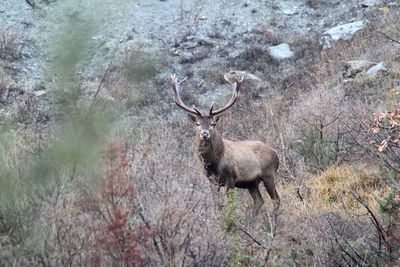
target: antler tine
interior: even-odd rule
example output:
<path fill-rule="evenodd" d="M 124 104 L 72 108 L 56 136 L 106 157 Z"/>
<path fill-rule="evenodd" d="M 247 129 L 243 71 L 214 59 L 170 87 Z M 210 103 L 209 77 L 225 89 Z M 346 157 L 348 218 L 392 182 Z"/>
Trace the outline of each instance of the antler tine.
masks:
<path fill-rule="evenodd" d="M 214 111 L 213 110 L 213 103 L 210 109 L 210 116 L 214 116 L 222 113 L 231 107 L 236 101 L 238 96 L 238 92 L 242 82 L 243 82 L 244 78 L 242 77 L 240 80 L 236 79 L 236 81 L 232 83 L 226 76 L 227 75 L 224 75 L 224 79 L 232 86 L 232 95 L 228 103 L 223 107 Z"/>
<path fill-rule="evenodd" d="M 193 108 L 191 108 L 185 105 L 182 100 L 179 93 L 180 93 L 180 84 L 187 78 L 185 78 L 181 81 L 179 83 L 175 74 L 172 74 L 171 77 L 172 84 L 173 86 L 174 94 L 173 98 L 175 102 L 177 105 L 178 106 L 187 112 L 188 112 L 194 115 L 202 116 L 199 110 L 193 105 Z"/>

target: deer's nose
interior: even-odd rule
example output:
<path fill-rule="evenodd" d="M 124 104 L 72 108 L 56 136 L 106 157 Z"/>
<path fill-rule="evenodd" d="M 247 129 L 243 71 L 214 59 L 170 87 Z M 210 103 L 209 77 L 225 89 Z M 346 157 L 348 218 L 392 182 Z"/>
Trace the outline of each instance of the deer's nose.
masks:
<path fill-rule="evenodd" d="M 210 134 L 209 131 L 205 130 L 202 130 L 200 133 L 200 135 L 201 139 L 206 140 L 210 138 Z"/>

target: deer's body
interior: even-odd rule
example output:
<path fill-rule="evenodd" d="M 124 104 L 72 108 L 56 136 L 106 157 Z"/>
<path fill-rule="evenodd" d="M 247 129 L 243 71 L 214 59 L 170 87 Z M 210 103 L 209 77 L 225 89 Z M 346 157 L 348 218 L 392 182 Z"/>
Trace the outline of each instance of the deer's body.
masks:
<path fill-rule="evenodd" d="M 246 141 L 234 142 L 223 138 L 215 127 L 219 119 L 218 115 L 228 109 L 236 100 L 241 80 L 232 85 L 234 93 L 228 104 L 223 108 L 213 111 L 213 105 L 208 116 L 203 116 L 195 107 L 191 108 L 184 105 L 179 95 L 179 86 L 174 75 L 173 80 L 176 104 L 189 113 L 189 118 L 197 125 L 196 142 L 198 149 L 199 156 L 203 163 L 207 177 L 210 179 L 213 177 L 219 186 L 226 186 L 227 190 L 231 189 L 235 187 L 247 189 L 254 201 L 254 212 L 256 215 L 264 202 L 259 189 L 259 183 L 262 182 L 266 188 L 268 193 L 273 201 L 275 209 L 279 207 L 279 197 L 275 188 L 275 180 L 276 174 L 279 164 L 279 159 L 275 151 L 260 141 Z"/>

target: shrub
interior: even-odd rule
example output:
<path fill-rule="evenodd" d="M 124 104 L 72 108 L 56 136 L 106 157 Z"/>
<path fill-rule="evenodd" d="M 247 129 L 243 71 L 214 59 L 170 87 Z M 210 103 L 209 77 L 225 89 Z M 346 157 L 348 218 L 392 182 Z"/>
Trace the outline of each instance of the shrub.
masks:
<path fill-rule="evenodd" d="M 314 196 L 319 199 L 328 204 L 339 205 L 344 204 L 351 208 L 360 208 L 350 193 L 354 192 L 371 202 L 375 201 L 374 191 L 384 188 L 383 181 L 381 180 L 379 171 L 375 168 L 368 167 L 364 165 L 355 166 L 345 165 L 339 166 L 332 166 L 319 175 L 311 177 L 308 183 Z"/>
<path fill-rule="evenodd" d="M 21 58 L 22 54 L 22 47 L 23 47 L 22 43 L 20 43 L 18 34 L 14 32 L 9 29 L 0 29 L 0 58 L 6 60 L 15 60 Z"/>
<path fill-rule="evenodd" d="M 344 131 L 342 121 L 343 123 L 346 107 L 343 102 L 343 93 L 340 88 L 333 88 L 329 89 L 312 91 L 301 96 L 301 102 L 291 108 L 289 120 L 294 126 L 294 130 L 298 139 L 296 142 L 296 147 L 298 151 L 304 158 L 307 164 L 314 170 L 323 170 L 328 166 L 336 162 L 340 159 L 341 153 L 344 149 L 343 144 L 343 135 Z"/>
<path fill-rule="evenodd" d="M 3 102 L 7 97 L 8 92 L 9 94 L 10 84 L 7 80 L 3 72 L 1 70 L 0 73 L 0 102 Z"/>
<path fill-rule="evenodd" d="M 114 64 L 106 80 L 106 85 L 110 92 L 111 96 L 115 98 L 118 102 L 122 103 L 125 107 L 134 112 L 139 111 L 144 106 L 148 105 L 157 101 L 157 93 L 156 88 L 153 82 L 161 67 L 158 62 L 159 62 L 160 56 L 157 51 L 147 51 L 141 47 L 129 47 L 124 49 L 121 56 Z"/>

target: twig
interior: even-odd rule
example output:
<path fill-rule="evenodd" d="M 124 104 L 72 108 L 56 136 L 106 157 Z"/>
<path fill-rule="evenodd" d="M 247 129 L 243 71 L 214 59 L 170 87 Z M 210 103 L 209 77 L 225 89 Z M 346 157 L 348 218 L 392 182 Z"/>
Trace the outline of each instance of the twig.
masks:
<path fill-rule="evenodd" d="M 153 237 L 153 243 L 160 258 L 162 265 L 164 265 L 165 261 L 162 253 L 160 248 L 159 247 L 158 243 L 155 237 Z M 140 218 L 141 218 L 145 225 L 148 229 L 152 229 L 149 222 L 147 221 L 142 213 L 143 212 L 139 212 L 138 214 Z"/>
<path fill-rule="evenodd" d="M 359 265 L 359 262 L 344 248 L 340 243 L 337 237 L 336 232 L 331 223 L 329 219 L 327 217 L 326 219 L 333 233 L 336 244 L 338 245 L 342 252 L 343 252 L 356 264 L 354 265 Z"/>
<path fill-rule="evenodd" d="M 356 196 L 356 194 L 352 191 L 350 191 L 350 192 L 357 201 L 366 209 L 369 214 L 372 221 L 378 232 L 379 238 L 379 252 L 381 249 L 382 243 L 382 239 L 387 244 L 386 239 L 381 226 L 376 217 L 370 209 L 367 204 L 364 203 L 360 196 Z"/>
<path fill-rule="evenodd" d="M 246 235 L 255 243 L 261 247 L 265 249 L 267 249 L 262 243 L 257 240 L 249 233 L 245 230 L 243 228 L 239 227 L 238 229 L 244 233 Z"/>
<path fill-rule="evenodd" d="M 118 45 L 120 42 L 123 33 L 121 33 L 118 39 L 118 43 L 114 49 L 112 56 L 103 75 L 96 92 L 93 99 L 92 104 L 92 105 L 95 103 L 97 96 L 99 93 L 110 69 L 116 55 L 117 51 Z"/>
<path fill-rule="evenodd" d="M 377 32 L 382 35 L 386 38 L 392 41 L 393 42 L 398 43 L 396 44 L 400 44 L 400 41 L 398 41 L 392 38 L 386 34 L 382 32 L 378 31 Z"/>

